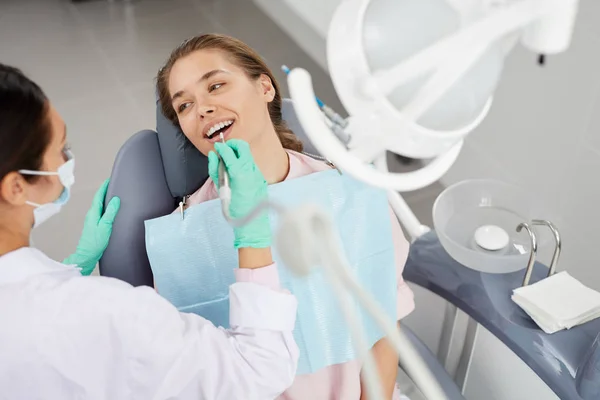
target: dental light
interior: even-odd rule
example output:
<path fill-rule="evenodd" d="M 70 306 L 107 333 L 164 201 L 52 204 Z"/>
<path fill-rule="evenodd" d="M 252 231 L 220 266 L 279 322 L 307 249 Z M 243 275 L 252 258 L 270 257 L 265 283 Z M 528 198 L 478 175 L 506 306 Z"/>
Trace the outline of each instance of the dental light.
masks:
<path fill-rule="evenodd" d="M 465 137 L 479 125 L 490 109 L 494 91 L 499 81 L 504 59 L 519 38 L 524 46 L 541 55 L 563 52 L 569 46 L 579 0 L 344 0 L 335 12 L 328 35 L 327 52 L 330 74 L 339 97 L 350 116 L 344 129 L 350 140 L 343 144 L 326 124 L 315 100 L 310 74 L 302 69 L 293 69 L 288 76 L 289 88 L 299 119 L 316 148 L 341 170 L 372 185 L 390 190 L 391 203 L 411 235 L 417 237 L 429 229 L 418 223 L 402 199 L 393 193 L 417 190 L 435 182 L 447 172 L 458 157 Z M 389 173 L 385 160 L 386 150 L 414 159 L 431 160 L 421 169 L 405 173 Z"/>
<path fill-rule="evenodd" d="M 445 174 L 458 157 L 465 137 L 479 125 L 490 109 L 505 57 L 520 38 L 523 45 L 539 55 L 540 64 L 546 55 L 559 53 L 567 49 L 570 43 L 579 0 L 344 0 L 337 9 L 330 26 L 327 45 L 329 71 L 338 95 L 350 116 L 343 126 L 331 127 L 334 122 L 326 119 L 316 101 L 310 74 L 301 68 L 289 72 L 288 83 L 298 118 L 314 146 L 343 172 L 372 185 L 387 189 L 392 208 L 414 239 L 429 229 L 420 223 L 397 191 L 411 191 L 428 186 Z M 365 358 L 365 376 L 370 399 L 383 399 L 373 360 L 363 347 L 360 327 L 353 320 L 348 294 L 353 294 L 384 328 L 404 367 L 428 400 L 445 399 L 437 382 L 404 335 L 398 332 L 374 302 L 349 275 L 341 249 L 334 244 L 331 220 L 317 209 L 306 206 L 283 219 L 279 233 L 281 254 L 297 272 L 308 271 L 315 263 L 324 266 L 350 325 L 358 350 Z M 432 161 L 421 169 L 406 173 L 389 173 L 385 159 L 386 149 L 408 157 Z M 340 141 L 339 129 L 344 131 L 346 140 Z M 307 256 L 297 258 L 299 252 Z"/>

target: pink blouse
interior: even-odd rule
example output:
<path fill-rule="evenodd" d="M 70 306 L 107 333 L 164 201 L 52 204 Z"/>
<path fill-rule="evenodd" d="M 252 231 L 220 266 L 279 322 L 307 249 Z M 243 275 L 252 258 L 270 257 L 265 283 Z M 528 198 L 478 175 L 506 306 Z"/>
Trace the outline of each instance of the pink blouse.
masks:
<path fill-rule="evenodd" d="M 361 384 L 360 380 L 361 364 L 359 360 L 354 360 L 349 362 L 330 366 L 314 373 L 297 376 L 292 386 L 276 400 L 359 400 L 361 393 Z M 398 321 L 408 315 L 414 308 L 414 300 L 412 291 L 403 280 L 402 274 L 408 254 L 409 245 L 403 234 L 395 214 L 390 208 L 390 216 L 392 220 L 392 232 L 395 245 L 395 254 L 397 273 L 397 315 Z M 287 150 L 289 157 L 289 172 L 286 179 L 294 179 L 315 172 L 326 170 L 330 167 L 323 162 L 293 151 Z M 209 178 L 204 185 L 189 198 L 187 204 L 190 206 L 218 198 L 215 185 Z M 393 400 L 400 399 L 400 392 L 396 386 Z M 276 273 L 275 268 L 266 268 L 264 273 Z"/>

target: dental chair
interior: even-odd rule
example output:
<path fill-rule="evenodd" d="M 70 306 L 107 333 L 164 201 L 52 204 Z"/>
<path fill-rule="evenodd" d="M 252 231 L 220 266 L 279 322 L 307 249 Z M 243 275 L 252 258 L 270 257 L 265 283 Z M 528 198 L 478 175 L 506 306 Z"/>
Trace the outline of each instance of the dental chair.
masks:
<path fill-rule="evenodd" d="M 110 183 L 106 197 L 107 201 L 114 196 L 121 197 L 121 208 L 113 226 L 113 231 L 109 245 L 100 261 L 100 275 L 118 278 L 136 286 L 144 285 L 153 286 L 153 277 L 146 251 L 144 221 L 171 213 L 176 209 L 183 198 L 195 192 L 208 179 L 208 160 L 187 139 L 180 130 L 164 117 L 157 100 L 156 114 L 157 118 L 156 131 L 148 130 L 140 131 L 127 140 L 118 153 L 113 168 Z M 432 353 L 407 327 L 403 326 L 403 330 L 411 340 L 415 348 L 427 364 L 450 400 L 464 399 L 456 385 Z M 308 140 L 295 114 L 291 100 L 285 99 L 283 103 L 283 116 L 289 126 L 303 142 L 307 153 L 318 155 L 317 151 Z M 412 394 L 406 390 L 407 396 Z"/>

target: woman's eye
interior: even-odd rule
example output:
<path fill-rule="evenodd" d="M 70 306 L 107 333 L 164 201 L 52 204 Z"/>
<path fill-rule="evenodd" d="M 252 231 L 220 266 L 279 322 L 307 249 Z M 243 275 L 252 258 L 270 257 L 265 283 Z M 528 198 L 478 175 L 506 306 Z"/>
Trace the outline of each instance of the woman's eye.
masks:
<path fill-rule="evenodd" d="M 223 83 L 220 83 L 216 84 L 210 85 L 209 90 L 209 92 L 211 92 L 218 89 L 224 85 Z"/>
<path fill-rule="evenodd" d="M 191 103 L 182 103 L 182 104 L 178 106 L 178 112 L 180 113 L 184 111 L 186 110 L 184 109 L 187 109 L 190 104 Z"/>

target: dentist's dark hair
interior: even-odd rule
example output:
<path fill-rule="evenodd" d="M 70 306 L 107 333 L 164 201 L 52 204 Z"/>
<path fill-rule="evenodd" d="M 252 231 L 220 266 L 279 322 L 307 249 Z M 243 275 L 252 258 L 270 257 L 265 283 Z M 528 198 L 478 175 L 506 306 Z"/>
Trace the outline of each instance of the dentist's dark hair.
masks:
<path fill-rule="evenodd" d="M 21 169 L 38 170 L 42 167 L 44 154 L 50 142 L 50 122 L 48 117 L 49 105 L 48 99 L 40 87 L 22 73 L 19 69 L 9 66 L 0 63 L 0 183 L 8 173 L 12 173 Z M 23 178 L 31 182 L 40 177 L 24 175 Z"/>
<path fill-rule="evenodd" d="M 160 69 L 157 78 L 157 90 L 163 114 L 175 125 L 179 125 L 177 114 L 172 106 L 168 86 L 168 82 L 172 67 L 180 59 L 192 53 L 202 50 L 217 50 L 222 52 L 236 65 L 241 68 L 250 79 L 255 81 L 263 75 L 268 76 L 275 89 L 274 99 L 268 105 L 268 110 L 272 124 L 283 147 L 290 150 L 301 152 L 304 145 L 288 126 L 282 117 L 282 99 L 279 85 L 272 72 L 260 55 L 244 42 L 230 36 L 219 34 L 204 34 L 187 40 L 172 52 L 164 67 Z"/>

